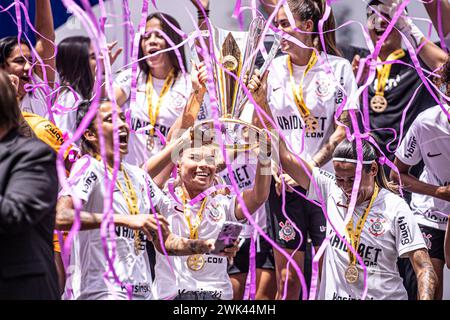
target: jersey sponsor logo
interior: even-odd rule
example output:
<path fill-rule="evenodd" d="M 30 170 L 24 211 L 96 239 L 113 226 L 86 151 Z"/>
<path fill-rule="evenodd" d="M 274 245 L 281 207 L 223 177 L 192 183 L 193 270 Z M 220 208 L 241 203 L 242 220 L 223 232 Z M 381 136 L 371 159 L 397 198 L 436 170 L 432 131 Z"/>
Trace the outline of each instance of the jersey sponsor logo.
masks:
<path fill-rule="evenodd" d="M 294 130 L 303 129 L 303 127 L 300 118 L 296 115 L 292 115 L 287 117 L 285 116 L 277 116 L 277 120 L 279 127 L 283 130 Z M 314 117 L 318 120 L 319 125 L 316 131 L 312 132 L 305 132 L 305 138 L 323 138 L 324 134 L 327 117 Z"/>
<path fill-rule="evenodd" d="M 378 248 L 362 243 L 360 243 L 357 251 L 363 260 L 366 267 L 374 267 L 378 266 L 378 259 L 380 258 L 383 251 L 382 248 Z M 335 233 L 330 241 L 331 246 L 343 252 L 348 252 L 348 249 L 344 241 L 342 241 Z"/>
<path fill-rule="evenodd" d="M 423 213 L 423 217 L 427 220 L 432 222 L 442 224 L 446 224 L 448 220 L 448 217 L 443 216 L 436 214 L 432 211 L 429 210 Z"/>
<path fill-rule="evenodd" d="M 415 137 L 413 136 L 411 136 L 408 142 L 406 152 L 404 155 L 406 159 L 407 157 L 408 159 L 412 157 L 414 153 L 417 146 L 417 141 Z"/>
<path fill-rule="evenodd" d="M 225 259 L 223 257 L 207 256 L 206 259 L 205 259 L 207 263 L 212 264 L 221 264 L 223 263 Z"/>
<path fill-rule="evenodd" d="M 115 232 L 117 237 L 133 240 L 133 250 L 134 248 L 135 230 L 131 229 L 127 227 L 119 226 L 115 226 Z M 144 251 L 146 248 L 146 238 L 145 234 L 141 231 L 139 231 L 138 234 L 140 240 L 139 243 L 139 251 Z"/>
<path fill-rule="evenodd" d="M 406 221 L 404 216 L 400 216 L 398 220 L 398 224 L 400 231 L 400 235 L 401 239 L 400 240 L 402 245 L 410 244 L 412 242 L 412 238 L 410 230 L 408 225 Z"/>
<path fill-rule="evenodd" d="M 436 157 L 442 155 L 442 153 L 433 154 L 432 155 L 430 151 L 429 153 L 428 151 L 427 156 L 431 158 Z"/>
<path fill-rule="evenodd" d="M 136 118 L 131 117 L 131 126 L 134 131 L 136 131 L 142 128 L 146 127 L 150 125 L 150 122 Z M 171 128 L 157 123 L 155 125 L 155 129 L 161 132 L 162 135 L 166 137 L 170 129 Z M 149 130 L 145 130 L 145 134 L 149 136 Z M 158 137 L 155 132 L 154 137 Z"/>
<path fill-rule="evenodd" d="M 284 240 L 284 241 L 288 242 L 295 239 L 296 235 L 296 233 L 290 221 L 286 220 L 286 221 L 284 224 L 282 221 L 278 223 L 281 228 L 279 231 L 279 235 L 280 239 Z"/>
<path fill-rule="evenodd" d="M 369 228 L 369 232 L 373 235 L 377 237 L 382 235 L 385 233 L 385 229 L 384 225 L 386 222 L 387 221 L 383 218 L 377 217 L 379 218 L 374 219 L 370 219 L 371 224 L 370 224 Z"/>
<path fill-rule="evenodd" d="M 138 284 L 133 284 L 121 285 L 121 290 L 124 291 L 128 291 L 128 288 L 131 288 L 131 292 L 134 294 L 143 293 L 150 293 L 151 291 L 151 287 L 149 283 L 136 283 Z"/>
<path fill-rule="evenodd" d="M 208 212 L 208 216 L 211 217 L 209 218 L 215 222 L 219 222 L 223 217 L 223 212 L 224 211 L 220 210 L 220 204 L 214 199 L 212 199 L 209 203 L 207 208 Z"/>
<path fill-rule="evenodd" d="M 83 193 L 88 194 L 89 190 L 91 189 L 94 182 L 98 180 L 98 179 L 97 175 L 93 172 L 90 172 L 84 182 L 84 183 L 82 191 Z"/>
<path fill-rule="evenodd" d="M 62 136 L 58 129 L 54 127 L 50 124 L 47 124 L 46 123 L 45 128 L 50 134 L 54 136 L 57 142 L 62 145 L 65 141 Z"/>
<path fill-rule="evenodd" d="M 205 298 L 209 297 L 206 295 L 211 295 L 212 297 L 217 299 L 221 299 L 222 295 L 222 291 L 218 290 L 210 291 L 212 290 L 203 290 L 201 287 L 200 290 L 196 290 L 194 291 L 190 290 L 188 291 L 185 289 L 179 289 L 178 291 L 178 295 L 182 297 L 183 297 L 183 295 L 191 292 L 195 293 L 200 297 L 202 294 Z"/>
<path fill-rule="evenodd" d="M 336 105 L 340 105 L 343 101 L 344 95 L 344 93 L 339 87 L 335 93 L 335 103 Z M 344 79 L 341 75 L 340 82 L 341 86 L 344 86 Z"/>
<path fill-rule="evenodd" d="M 351 295 L 343 296 L 338 294 L 335 292 L 333 292 L 333 296 L 332 300 L 362 300 L 359 298 L 354 297 Z M 366 297 L 366 300 L 374 300 L 374 298 Z"/>
<path fill-rule="evenodd" d="M 233 176 L 235 181 L 237 182 L 238 186 L 241 190 L 245 188 L 250 187 L 252 184 L 252 180 L 248 171 L 248 165 L 244 165 L 240 167 L 233 170 Z M 229 173 L 227 172 L 226 174 L 222 175 L 222 177 L 227 184 L 231 186 L 231 179 Z"/>
<path fill-rule="evenodd" d="M 203 102 L 199 110 L 197 118 L 199 121 L 204 120 L 207 118 L 207 111 L 206 104 Z"/>
<path fill-rule="evenodd" d="M 428 249 L 429 250 L 433 249 L 432 248 L 432 243 L 431 238 L 432 240 L 432 234 L 428 234 L 424 232 L 422 232 L 423 238 Z"/>
<path fill-rule="evenodd" d="M 334 181 L 336 180 L 335 176 L 327 171 L 320 169 L 319 170 L 319 174 L 325 177 L 333 180 Z"/>

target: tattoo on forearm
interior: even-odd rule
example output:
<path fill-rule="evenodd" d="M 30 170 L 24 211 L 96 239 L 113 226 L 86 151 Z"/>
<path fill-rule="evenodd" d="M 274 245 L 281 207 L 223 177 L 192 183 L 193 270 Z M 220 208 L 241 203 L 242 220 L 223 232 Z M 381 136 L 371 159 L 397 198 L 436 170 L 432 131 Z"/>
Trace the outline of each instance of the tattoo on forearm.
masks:
<path fill-rule="evenodd" d="M 437 277 L 430 260 L 428 254 L 421 250 L 415 253 L 416 256 L 415 259 L 419 271 L 417 274 L 418 290 L 418 294 L 419 300 L 434 300 L 435 291 L 437 284 Z"/>

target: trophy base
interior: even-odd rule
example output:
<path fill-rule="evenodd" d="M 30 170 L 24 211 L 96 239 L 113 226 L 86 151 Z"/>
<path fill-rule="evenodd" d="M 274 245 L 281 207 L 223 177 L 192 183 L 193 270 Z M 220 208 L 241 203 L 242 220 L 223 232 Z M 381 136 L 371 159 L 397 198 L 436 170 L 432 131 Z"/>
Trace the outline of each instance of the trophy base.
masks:
<path fill-rule="evenodd" d="M 249 123 L 239 120 L 225 117 L 223 118 L 219 118 L 218 121 L 210 120 L 201 121 L 194 126 L 193 131 L 194 145 L 213 145 L 219 147 L 224 146 L 226 150 L 233 150 L 239 152 L 251 150 L 258 147 L 260 138 L 262 134 L 261 129 Z"/>

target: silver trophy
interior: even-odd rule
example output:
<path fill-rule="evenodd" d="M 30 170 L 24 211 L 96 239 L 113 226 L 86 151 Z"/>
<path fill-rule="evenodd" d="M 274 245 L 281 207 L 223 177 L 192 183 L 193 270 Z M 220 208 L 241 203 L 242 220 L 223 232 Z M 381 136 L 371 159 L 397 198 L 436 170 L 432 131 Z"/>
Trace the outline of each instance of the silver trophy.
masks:
<path fill-rule="evenodd" d="M 200 122 L 193 128 L 197 138 L 201 136 L 203 141 L 219 143 L 218 134 L 222 135 L 221 140 L 227 149 L 242 150 L 247 150 L 258 145 L 260 130 L 252 124 L 239 120 L 248 100 L 248 96 L 241 84 L 246 78 L 250 78 L 255 69 L 255 65 L 258 54 L 264 57 L 264 63 L 260 69 L 261 75 L 265 72 L 274 58 L 279 48 L 281 38 L 277 35 L 267 33 L 263 40 L 263 33 L 266 21 L 261 17 L 256 17 L 250 24 L 248 32 L 229 31 L 212 26 L 212 34 L 206 30 L 202 35 L 209 50 L 211 41 L 215 56 L 219 62 L 213 65 L 215 85 L 215 93 L 217 97 L 219 110 L 219 127 L 213 119 Z M 191 53 L 193 58 L 199 62 L 204 60 L 198 45 L 198 39 L 191 44 Z M 268 53 L 263 55 L 259 48 L 268 39 L 272 45 Z"/>

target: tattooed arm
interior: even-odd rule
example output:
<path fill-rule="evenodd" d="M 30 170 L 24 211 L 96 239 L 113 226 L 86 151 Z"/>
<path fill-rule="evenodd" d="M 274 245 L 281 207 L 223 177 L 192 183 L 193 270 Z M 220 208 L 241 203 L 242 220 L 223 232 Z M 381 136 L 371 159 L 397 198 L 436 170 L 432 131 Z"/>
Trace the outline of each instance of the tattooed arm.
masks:
<path fill-rule="evenodd" d="M 315 166 L 320 167 L 324 165 L 331 160 L 333 152 L 337 146 L 345 137 L 345 126 L 337 126 L 334 132 L 330 137 L 326 144 L 314 155 L 312 160 Z M 351 127 L 351 122 L 347 111 L 343 111 L 340 117 L 339 116 L 339 121 L 343 123 L 346 126 Z"/>
<path fill-rule="evenodd" d="M 200 254 L 209 253 L 214 247 L 214 240 L 193 240 L 181 237 L 178 236 L 172 233 L 165 233 L 163 230 L 163 237 L 165 237 L 164 244 L 166 250 L 168 255 L 184 256 L 185 255 Z M 161 243 L 157 231 L 152 232 L 153 239 L 153 243 L 156 249 L 162 254 L 164 253 L 161 247 Z"/>
<path fill-rule="evenodd" d="M 414 269 L 417 278 L 418 288 L 418 300 L 434 300 L 435 291 L 437 284 L 437 276 L 434 270 L 428 253 L 426 249 L 419 249 L 409 253 L 409 257 Z"/>

